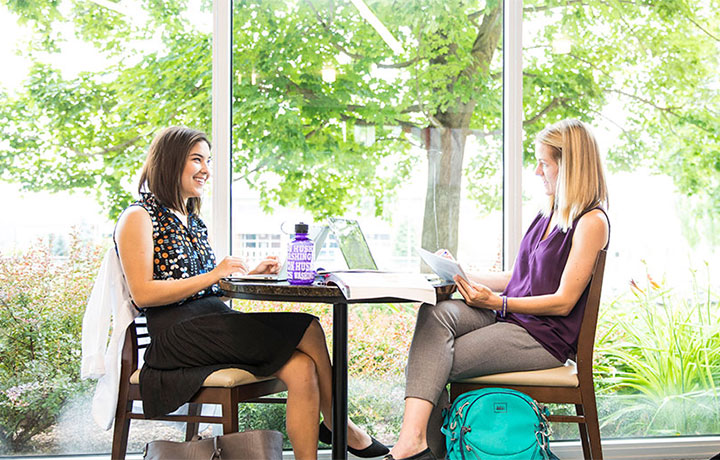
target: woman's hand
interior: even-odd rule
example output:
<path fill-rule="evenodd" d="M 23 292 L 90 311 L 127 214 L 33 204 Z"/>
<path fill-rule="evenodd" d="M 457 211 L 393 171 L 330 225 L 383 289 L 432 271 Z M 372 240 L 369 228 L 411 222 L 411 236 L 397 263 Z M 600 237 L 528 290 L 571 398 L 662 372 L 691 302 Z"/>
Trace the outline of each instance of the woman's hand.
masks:
<path fill-rule="evenodd" d="M 487 287 L 485 285 L 468 281 L 457 275 L 453 278 L 457 285 L 459 291 L 469 306 L 498 310 L 502 310 L 502 298 L 493 292 Z"/>
<path fill-rule="evenodd" d="M 280 267 L 279 260 L 277 256 L 269 256 L 260 262 L 257 267 L 250 271 L 250 274 L 274 274 L 279 272 Z"/>
<path fill-rule="evenodd" d="M 217 281 L 221 278 L 229 276 L 236 273 L 243 274 L 247 274 L 248 269 L 243 259 L 235 256 L 227 256 L 212 270 L 213 274 L 217 277 Z"/>

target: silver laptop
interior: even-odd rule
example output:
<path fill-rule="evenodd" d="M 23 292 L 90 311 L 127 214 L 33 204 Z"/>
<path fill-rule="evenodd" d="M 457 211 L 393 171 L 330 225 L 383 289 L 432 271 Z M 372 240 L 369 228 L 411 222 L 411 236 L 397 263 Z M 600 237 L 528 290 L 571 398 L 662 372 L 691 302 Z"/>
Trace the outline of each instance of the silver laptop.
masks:
<path fill-rule="evenodd" d="M 379 270 L 374 258 L 358 222 L 354 219 L 336 218 L 329 218 L 328 225 L 334 234 L 338 242 L 338 245 L 349 270 Z M 439 279 L 436 274 L 425 274 L 426 278 L 433 283 Z"/>
<path fill-rule="evenodd" d="M 348 269 L 355 270 L 378 270 L 378 268 L 363 233 L 357 220 L 332 217 L 328 219 L 328 225 L 337 239 L 339 248 L 346 262 Z"/>

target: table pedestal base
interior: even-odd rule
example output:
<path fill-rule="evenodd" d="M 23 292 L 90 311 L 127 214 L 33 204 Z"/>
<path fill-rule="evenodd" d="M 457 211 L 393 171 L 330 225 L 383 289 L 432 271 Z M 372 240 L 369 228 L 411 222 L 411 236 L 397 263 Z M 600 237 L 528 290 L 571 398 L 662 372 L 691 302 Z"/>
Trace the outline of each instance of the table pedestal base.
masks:
<path fill-rule="evenodd" d="M 348 307 L 346 303 L 335 303 L 333 311 L 333 351 L 332 355 L 333 363 L 333 390 L 332 409 L 333 413 L 332 428 L 332 460 L 347 460 L 347 449 L 348 385 L 347 368 L 348 364 L 347 351 L 347 313 Z"/>

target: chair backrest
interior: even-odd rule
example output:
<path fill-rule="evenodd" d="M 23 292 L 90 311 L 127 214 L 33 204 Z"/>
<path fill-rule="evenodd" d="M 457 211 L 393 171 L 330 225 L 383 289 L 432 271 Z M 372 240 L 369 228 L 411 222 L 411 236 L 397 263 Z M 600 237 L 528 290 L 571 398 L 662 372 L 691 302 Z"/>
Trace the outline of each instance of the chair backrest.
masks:
<path fill-rule="evenodd" d="M 603 249 L 598 254 L 593 270 L 586 304 L 580 331 L 577 348 L 577 364 L 579 373 L 590 373 L 592 376 L 592 362 L 600 302 L 604 272 L 607 251 Z"/>
<path fill-rule="evenodd" d="M 123 370 L 127 369 L 128 375 L 137 370 L 141 351 L 147 348 L 150 342 L 150 337 L 147 328 L 147 318 L 142 314 L 135 318 L 134 322 L 129 324 L 126 332 L 125 341 L 123 347 L 122 358 Z"/>

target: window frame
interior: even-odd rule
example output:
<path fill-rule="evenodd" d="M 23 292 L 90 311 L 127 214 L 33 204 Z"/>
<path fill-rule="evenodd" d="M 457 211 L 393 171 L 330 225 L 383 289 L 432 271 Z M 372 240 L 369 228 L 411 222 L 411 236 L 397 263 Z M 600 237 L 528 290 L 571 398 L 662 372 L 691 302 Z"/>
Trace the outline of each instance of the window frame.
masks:
<path fill-rule="evenodd" d="M 503 268 L 509 271 L 517 254 L 522 236 L 522 171 L 523 139 L 522 38 L 523 0 L 503 0 L 503 240 Z M 227 0 L 213 0 L 213 73 L 212 96 L 213 171 L 214 179 L 212 193 L 212 233 L 213 243 L 218 260 L 230 253 L 232 232 L 232 133 L 231 129 L 232 73 L 232 2 Z M 662 452 L 664 458 L 678 458 L 682 455 L 695 454 L 703 455 L 720 450 L 720 436 L 706 435 L 643 439 L 632 438 L 604 440 L 603 444 L 607 454 L 630 455 L 648 459 L 655 458 Z M 569 455 L 580 452 L 579 441 L 563 441 L 555 443 L 557 453 Z"/>
<path fill-rule="evenodd" d="M 213 0 L 213 46 L 212 79 L 212 153 L 213 157 L 212 170 L 213 180 L 212 185 L 211 210 L 212 230 L 210 235 L 217 261 L 230 254 L 232 241 L 232 215 L 231 211 L 232 197 L 232 82 L 232 1 L 224 0 Z"/>
<path fill-rule="evenodd" d="M 510 270 L 518 251 L 522 233 L 522 79 L 522 28 L 523 0 L 503 0 L 503 41 L 505 49 L 503 55 L 503 255 L 503 269 Z M 212 87 L 213 165 L 212 222 L 212 238 L 216 256 L 219 260 L 230 254 L 232 233 L 232 153 L 231 107 L 232 95 L 232 1 L 214 0 L 213 5 L 213 82 Z"/>

